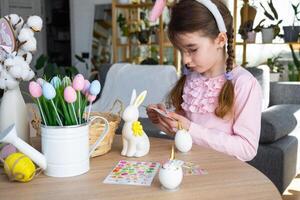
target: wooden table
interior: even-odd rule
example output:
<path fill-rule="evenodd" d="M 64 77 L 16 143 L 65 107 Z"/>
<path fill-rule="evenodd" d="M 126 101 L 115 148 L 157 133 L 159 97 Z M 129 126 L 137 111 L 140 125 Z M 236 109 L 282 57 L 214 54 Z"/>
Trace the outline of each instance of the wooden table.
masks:
<path fill-rule="evenodd" d="M 224 200 L 229 199 L 246 200 L 250 199 L 255 200 L 278 200 L 282 197 L 270 180 L 257 170 L 251 166 L 234 158 L 209 149 L 194 145 L 191 152 L 184 154 L 176 153 L 176 159 L 198 163 L 204 169 L 208 171 L 208 175 L 194 176 L 185 176 L 179 190 L 174 192 L 165 191 L 160 189 L 160 185 L 157 174 L 152 183 L 151 187 L 141 186 L 118 185 L 102 184 L 103 181 L 120 159 L 143 161 L 161 161 L 169 158 L 170 150 L 173 141 L 164 139 L 150 138 L 151 143 L 150 154 L 141 158 L 127 158 L 120 156 L 121 149 L 122 145 L 120 136 L 116 136 L 111 151 L 105 155 L 91 159 L 91 168 L 88 173 L 76 177 L 68 178 L 56 178 L 48 177 L 42 174 L 37 177 L 29 183 L 25 183 L 9 182 L 4 174 L 0 175 L 0 199 L 15 199 L 30 200 L 41 199 L 45 200 L 50 199 L 56 200 L 61 199 L 65 200 L 70 199 L 81 199 L 85 200 L 92 199 L 106 199 L 121 200 L 132 199 L 142 200 L 147 199 L 156 200 L 165 199 L 169 200 L 186 199 L 203 199 Z"/>

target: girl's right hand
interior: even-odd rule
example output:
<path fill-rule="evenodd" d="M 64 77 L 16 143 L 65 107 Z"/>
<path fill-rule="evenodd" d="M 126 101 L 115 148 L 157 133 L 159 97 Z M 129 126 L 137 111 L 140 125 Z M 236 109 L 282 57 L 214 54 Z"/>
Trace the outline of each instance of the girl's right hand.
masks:
<path fill-rule="evenodd" d="M 161 104 L 151 104 L 149 105 L 148 105 L 146 110 L 147 112 L 148 117 L 152 123 L 157 124 L 159 123 L 159 114 L 154 110 L 151 108 L 155 108 L 159 109 L 159 108 L 164 106 Z"/>
<path fill-rule="evenodd" d="M 148 106 L 146 110 L 147 112 L 147 114 L 151 122 L 156 125 L 159 129 L 171 136 L 174 136 L 175 132 L 171 126 L 169 126 L 170 122 L 169 123 L 170 119 L 167 118 L 162 116 L 154 110 L 150 108 L 156 108 L 161 110 L 166 111 L 166 109 L 164 105 L 162 104 L 152 104 Z"/>

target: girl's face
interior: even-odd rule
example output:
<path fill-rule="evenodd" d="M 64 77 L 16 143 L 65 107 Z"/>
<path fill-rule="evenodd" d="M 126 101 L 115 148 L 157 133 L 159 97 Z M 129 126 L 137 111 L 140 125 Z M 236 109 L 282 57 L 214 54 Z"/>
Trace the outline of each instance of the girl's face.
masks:
<path fill-rule="evenodd" d="M 181 49 L 180 50 L 183 58 L 183 62 L 187 65 L 189 69 L 203 74 L 204 75 L 213 76 L 218 75 L 225 70 L 224 64 L 224 55 L 223 48 L 224 44 L 219 42 L 219 36 L 215 40 L 208 37 L 201 36 L 200 32 L 195 32 L 193 33 L 189 33 L 179 34 L 179 38 L 181 45 L 180 44 Z"/>

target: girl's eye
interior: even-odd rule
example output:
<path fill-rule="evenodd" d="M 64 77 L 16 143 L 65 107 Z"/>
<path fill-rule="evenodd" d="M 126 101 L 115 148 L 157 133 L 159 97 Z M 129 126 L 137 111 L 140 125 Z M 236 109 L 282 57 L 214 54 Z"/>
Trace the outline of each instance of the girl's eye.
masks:
<path fill-rule="evenodd" d="M 196 52 L 198 49 L 197 48 L 195 49 L 190 49 L 189 51 L 192 53 Z"/>

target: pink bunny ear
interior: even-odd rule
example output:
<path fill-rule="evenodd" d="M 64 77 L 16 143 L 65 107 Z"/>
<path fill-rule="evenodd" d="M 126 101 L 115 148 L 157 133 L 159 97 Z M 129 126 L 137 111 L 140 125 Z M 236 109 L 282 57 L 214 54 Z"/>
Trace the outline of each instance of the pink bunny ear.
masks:
<path fill-rule="evenodd" d="M 151 11 L 149 19 L 151 22 L 157 21 L 155 20 L 161 15 L 163 11 L 165 6 L 166 6 L 166 0 L 156 0 L 155 4 L 152 10 Z"/>
<path fill-rule="evenodd" d="M 13 29 L 7 19 L 3 18 L 1 18 L 0 21 L 0 29 L 2 32 L 0 35 L 0 51 L 4 51 L 4 53 L 11 53 L 15 50 L 16 44 L 16 40 L 14 34 Z"/>

